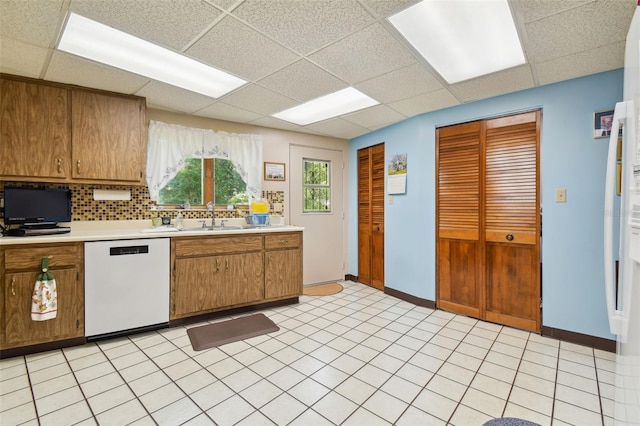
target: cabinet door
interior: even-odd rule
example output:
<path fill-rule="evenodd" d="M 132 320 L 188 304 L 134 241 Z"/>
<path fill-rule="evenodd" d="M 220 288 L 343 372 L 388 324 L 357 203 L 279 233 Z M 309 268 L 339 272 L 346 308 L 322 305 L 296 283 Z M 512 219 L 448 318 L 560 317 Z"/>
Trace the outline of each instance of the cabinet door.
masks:
<path fill-rule="evenodd" d="M 173 314 L 178 317 L 186 314 L 204 312 L 224 307 L 228 307 L 262 299 L 264 284 L 262 254 L 258 253 L 242 254 L 176 259 L 176 269 Z"/>
<path fill-rule="evenodd" d="M 178 316 L 185 314 L 202 312 L 222 305 L 219 295 L 222 293 L 226 275 L 224 271 L 224 256 L 213 256 L 209 257 L 199 257 L 180 259 L 175 260 L 175 285 L 173 297 L 173 315 Z"/>
<path fill-rule="evenodd" d="M 227 256 L 229 263 L 229 271 L 230 277 L 228 281 L 232 288 L 229 289 L 229 293 L 235 295 L 239 298 L 235 303 L 244 303 L 258 301 L 264 299 L 264 273 L 263 256 L 261 252 L 256 253 L 250 253 Z M 237 289 L 245 289 L 245 291 L 240 291 Z"/>
<path fill-rule="evenodd" d="M 0 151 L 0 175 L 13 177 L 44 178 L 64 178 L 68 176 L 70 153 L 69 109 L 69 91 L 62 88 L 3 79 L 0 83 L 1 98 L 0 103 L 1 138 Z"/>
<path fill-rule="evenodd" d="M 83 304 L 82 289 L 77 279 L 76 268 L 51 270 L 55 277 L 57 285 L 57 299 L 58 305 L 56 318 L 44 321 L 31 321 L 31 298 L 35 282 L 39 272 L 9 273 L 5 275 L 4 293 L 6 341 L 7 346 L 19 346 L 29 344 L 33 344 L 75 337 L 84 336 Z"/>
<path fill-rule="evenodd" d="M 77 179 L 134 182 L 142 182 L 146 148 L 144 136 L 144 109 L 142 100 L 111 96 L 77 90 L 72 92 L 72 162 L 73 177 Z"/>
<path fill-rule="evenodd" d="M 267 251 L 265 254 L 265 299 L 269 299 L 286 296 L 299 296 L 302 292 L 301 250 L 297 249 L 294 250 Z"/>

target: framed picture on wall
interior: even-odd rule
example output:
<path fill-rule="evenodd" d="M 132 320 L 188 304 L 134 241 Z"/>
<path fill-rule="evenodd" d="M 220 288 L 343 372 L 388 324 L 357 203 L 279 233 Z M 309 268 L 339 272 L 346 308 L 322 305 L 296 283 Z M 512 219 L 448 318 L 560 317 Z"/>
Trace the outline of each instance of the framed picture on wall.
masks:
<path fill-rule="evenodd" d="M 612 127 L 613 120 L 614 110 L 608 110 L 602 111 L 594 112 L 594 118 L 593 122 L 594 130 L 594 138 L 607 138 L 610 136 Z M 622 136 L 622 125 L 619 131 L 619 135 Z"/>
<path fill-rule="evenodd" d="M 264 162 L 264 180 L 273 181 L 286 181 L 285 163 Z"/>

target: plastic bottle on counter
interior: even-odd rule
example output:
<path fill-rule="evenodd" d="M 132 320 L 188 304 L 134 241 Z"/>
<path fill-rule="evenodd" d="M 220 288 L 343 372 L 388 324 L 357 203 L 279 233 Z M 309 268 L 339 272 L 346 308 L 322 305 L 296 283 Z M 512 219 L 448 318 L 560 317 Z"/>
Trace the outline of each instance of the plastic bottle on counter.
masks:
<path fill-rule="evenodd" d="M 183 229 L 184 227 L 184 220 L 181 212 L 179 212 L 176 218 L 176 225 L 175 225 L 177 229 Z"/>

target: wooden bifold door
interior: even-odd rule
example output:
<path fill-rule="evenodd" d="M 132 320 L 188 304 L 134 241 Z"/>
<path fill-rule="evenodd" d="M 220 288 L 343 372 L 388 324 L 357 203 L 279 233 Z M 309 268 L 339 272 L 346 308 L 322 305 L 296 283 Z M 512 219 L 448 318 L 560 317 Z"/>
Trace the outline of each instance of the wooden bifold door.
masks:
<path fill-rule="evenodd" d="M 437 129 L 437 219 L 436 247 L 437 253 L 437 304 L 440 308 L 481 319 L 538 332 L 541 326 L 540 313 L 540 249 L 539 166 L 540 110 L 515 115 L 445 127 Z"/>
<path fill-rule="evenodd" d="M 384 197 L 385 150 L 383 143 L 358 151 L 358 281 L 384 291 Z"/>

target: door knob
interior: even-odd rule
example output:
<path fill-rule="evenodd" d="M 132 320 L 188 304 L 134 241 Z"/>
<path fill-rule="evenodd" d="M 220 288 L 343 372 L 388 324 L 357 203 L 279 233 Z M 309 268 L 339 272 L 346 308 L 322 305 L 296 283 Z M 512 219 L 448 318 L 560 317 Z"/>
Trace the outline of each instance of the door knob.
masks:
<path fill-rule="evenodd" d="M 514 240 L 514 236 L 511 234 L 507 234 L 506 236 L 506 240 L 508 241 L 512 241 Z"/>

